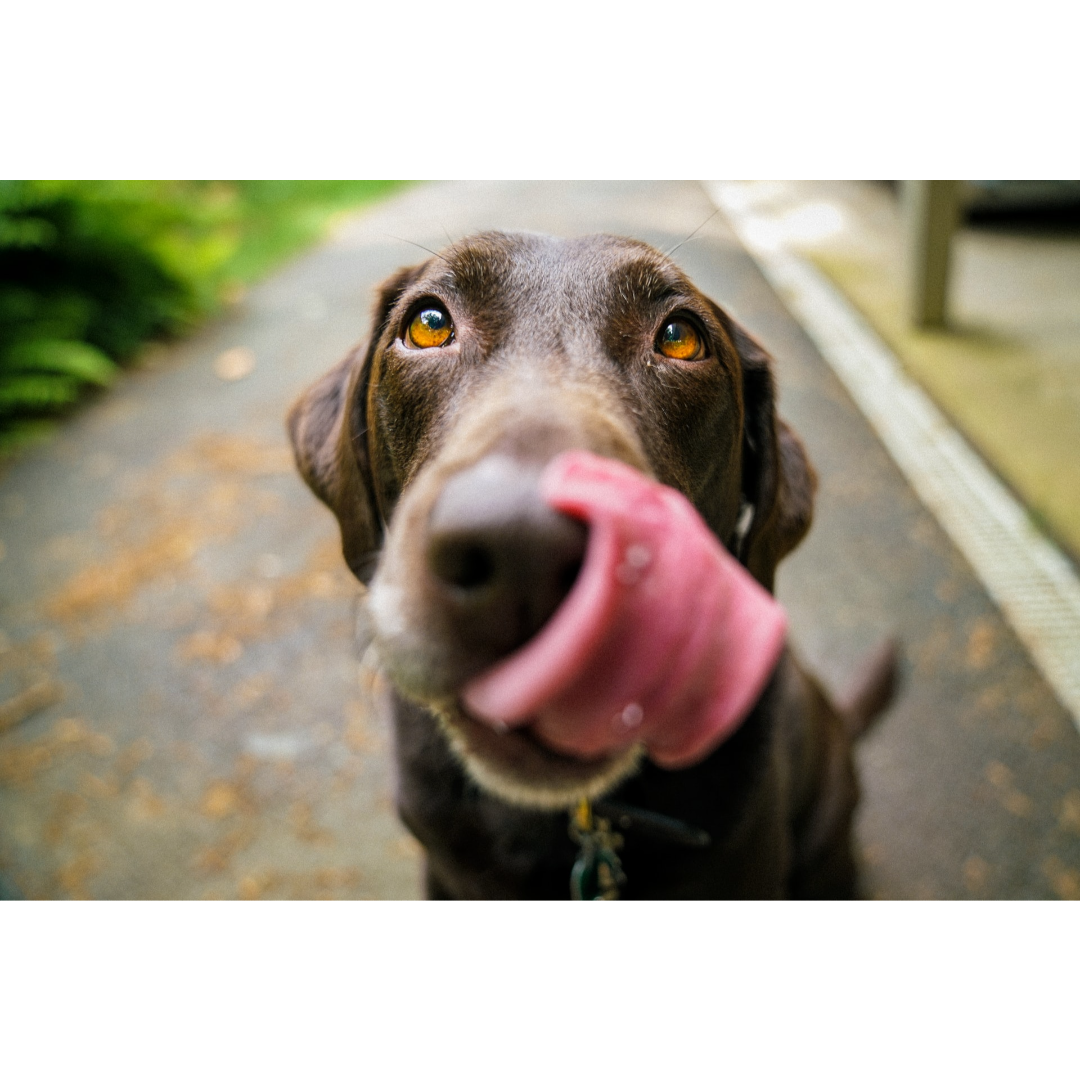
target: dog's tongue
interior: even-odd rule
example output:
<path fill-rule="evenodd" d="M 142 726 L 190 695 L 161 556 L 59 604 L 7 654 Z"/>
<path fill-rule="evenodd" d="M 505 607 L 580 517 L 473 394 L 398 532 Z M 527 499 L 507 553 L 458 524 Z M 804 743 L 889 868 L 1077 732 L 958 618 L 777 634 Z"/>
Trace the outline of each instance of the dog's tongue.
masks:
<path fill-rule="evenodd" d="M 545 627 L 529 643 L 465 686 L 463 702 L 472 714 L 499 727 L 529 724 L 534 734 L 554 750 L 590 759 L 640 741 L 658 765 L 684 767 L 705 757 L 737 728 L 763 689 L 783 647 L 787 619 L 779 605 L 717 541 L 690 503 L 680 493 L 651 481 L 625 464 L 574 450 L 556 457 L 540 479 L 543 496 L 553 508 L 585 521 L 591 527 L 586 558 L 573 589 Z"/>

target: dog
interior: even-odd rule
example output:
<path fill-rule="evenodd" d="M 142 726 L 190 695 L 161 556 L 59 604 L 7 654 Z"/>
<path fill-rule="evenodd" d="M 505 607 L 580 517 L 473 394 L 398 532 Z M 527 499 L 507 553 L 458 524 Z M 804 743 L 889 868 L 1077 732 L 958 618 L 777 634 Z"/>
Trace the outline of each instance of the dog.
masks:
<path fill-rule="evenodd" d="M 366 603 L 378 660 L 391 688 L 400 817 L 424 847 L 429 898 L 567 898 L 582 839 L 567 812 L 589 805 L 616 847 L 622 898 L 808 898 L 858 895 L 851 822 L 859 793 L 852 753 L 854 741 L 894 694 L 897 653 L 887 642 L 844 698 L 833 702 L 785 648 L 764 690 L 736 732 L 697 764 L 663 769 L 634 747 L 583 759 L 554 750 L 528 728 L 500 731 L 470 715 L 461 703 L 461 687 L 536 636 L 571 590 L 588 541 L 584 526 L 543 503 L 538 477 L 563 450 L 582 450 L 623 463 L 686 496 L 719 542 L 771 593 L 777 565 L 804 537 L 811 524 L 816 478 L 800 439 L 778 415 L 771 361 L 761 345 L 657 250 L 636 240 L 604 235 L 568 239 L 490 231 L 459 241 L 424 263 L 397 271 L 379 290 L 369 339 L 305 392 L 289 412 L 288 426 L 299 472 L 339 521 L 345 561 L 367 590 Z M 446 543 L 465 534 L 471 544 Z"/>

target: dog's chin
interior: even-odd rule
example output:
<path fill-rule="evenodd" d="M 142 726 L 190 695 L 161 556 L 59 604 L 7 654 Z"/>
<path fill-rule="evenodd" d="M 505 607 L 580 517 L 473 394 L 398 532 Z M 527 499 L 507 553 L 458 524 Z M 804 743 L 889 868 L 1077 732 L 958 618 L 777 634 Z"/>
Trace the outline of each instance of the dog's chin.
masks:
<path fill-rule="evenodd" d="M 597 799 L 637 771 L 644 754 L 643 747 L 634 745 L 602 758 L 586 760 L 563 755 L 545 746 L 526 730 L 497 731 L 472 717 L 458 706 L 431 707 L 454 754 L 478 786 L 504 801 L 527 808 L 553 811 L 573 808 L 583 799 Z"/>
<path fill-rule="evenodd" d="M 636 772 L 645 756 L 644 747 L 635 744 L 603 757 L 588 759 L 571 757 L 545 746 L 526 729 L 499 731 L 467 714 L 445 687 L 455 680 L 428 654 L 418 655 L 408 649 L 395 648 L 396 641 L 374 634 L 373 661 L 401 696 L 424 708 L 434 716 L 456 759 L 480 788 L 506 802 L 527 808 L 553 811 L 573 808 L 583 799 L 598 799 Z"/>

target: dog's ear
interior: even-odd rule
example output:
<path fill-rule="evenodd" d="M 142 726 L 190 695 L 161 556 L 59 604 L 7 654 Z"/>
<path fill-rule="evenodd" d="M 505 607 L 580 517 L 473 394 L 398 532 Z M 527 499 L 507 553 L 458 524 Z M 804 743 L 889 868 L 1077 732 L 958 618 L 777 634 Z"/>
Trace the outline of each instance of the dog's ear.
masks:
<path fill-rule="evenodd" d="M 743 515 L 737 553 L 750 572 L 764 586 L 772 592 L 776 566 L 805 536 L 811 524 L 817 479 L 800 439 L 778 416 L 771 358 L 754 338 L 728 317 L 726 322 L 742 366 L 744 417 L 742 456 L 742 492 L 744 503 Z"/>
<path fill-rule="evenodd" d="M 298 469 L 314 494 L 334 512 L 340 525 L 344 558 L 354 575 L 367 585 L 374 573 L 377 554 L 382 542 L 383 524 L 378 510 L 371 468 L 366 404 L 373 356 L 394 303 L 423 267 L 411 267 L 400 270 L 380 286 L 369 341 L 355 349 L 300 396 L 288 413 L 287 424 Z"/>

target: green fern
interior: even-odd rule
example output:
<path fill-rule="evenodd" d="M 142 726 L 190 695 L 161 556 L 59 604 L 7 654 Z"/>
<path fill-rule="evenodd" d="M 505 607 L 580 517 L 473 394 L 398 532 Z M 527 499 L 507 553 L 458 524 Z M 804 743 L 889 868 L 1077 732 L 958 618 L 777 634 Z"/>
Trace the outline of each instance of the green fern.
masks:
<path fill-rule="evenodd" d="M 0 375 L 0 413 L 35 410 L 49 410 L 70 404 L 77 400 L 81 386 L 79 379 L 69 375 L 53 374 Z"/>
<path fill-rule="evenodd" d="M 332 214 L 382 194 L 395 185 L 382 181 L 0 181 L 0 455 L 48 430 L 48 419 L 77 401 L 85 388 L 108 386 L 146 340 L 184 332 L 217 309 L 241 287 L 317 237 Z"/>
<path fill-rule="evenodd" d="M 0 448 L 17 445 L 42 433 L 42 420 L 78 401 L 84 388 L 110 386 L 118 372 L 117 362 L 128 358 L 146 338 L 182 327 L 193 316 L 193 290 L 152 250 L 154 238 L 185 216 L 186 211 L 163 198 L 167 193 L 161 184 L 146 184 L 0 181 L 0 430 Z"/>
<path fill-rule="evenodd" d="M 4 356 L 3 368 L 12 373 L 48 373 L 72 376 L 87 383 L 103 387 L 110 385 L 118 373 L 118 366 L 99 349 L 82 341 L 41 339 L 22 342 L 10 348 Z"/>

